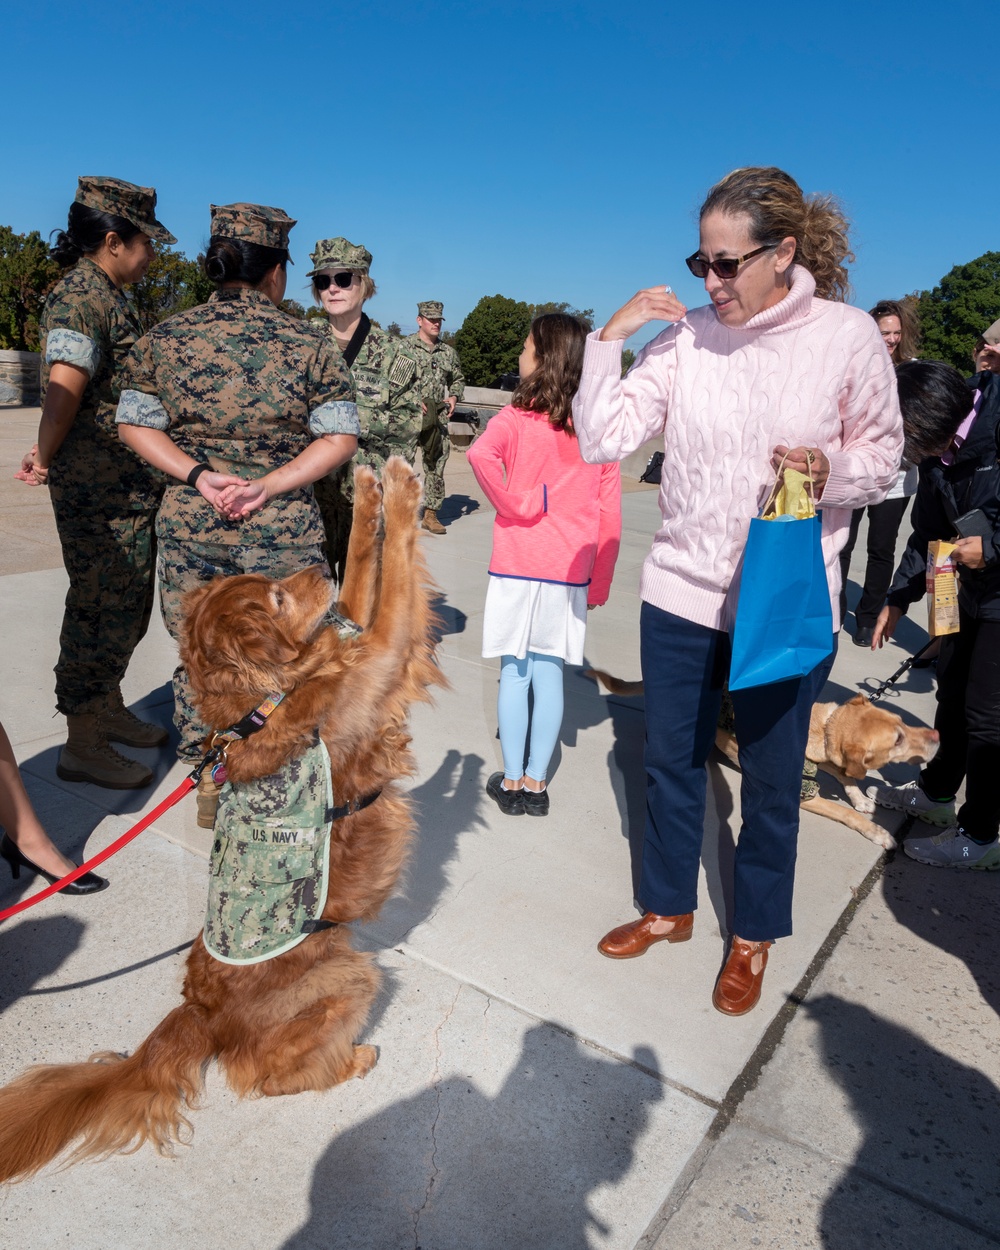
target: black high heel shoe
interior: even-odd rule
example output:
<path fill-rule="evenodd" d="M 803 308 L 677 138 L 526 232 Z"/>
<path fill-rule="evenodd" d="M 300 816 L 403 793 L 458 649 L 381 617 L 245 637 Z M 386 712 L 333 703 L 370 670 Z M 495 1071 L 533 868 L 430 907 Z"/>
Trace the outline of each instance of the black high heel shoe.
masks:
<path fill-rule="evenodd" d="M 61 878 L 46 871 L 25 856 L 5 832 L 0 840 L 0 856 L 8 862 L 14 881 L 19 879 L 22 866 L 45 878 L 52 885 Z M 64 887 L 61 893 L 76 895 L 94 894 L 108 887 L 109 881 L 93 872 L 88 872 L 74 882 Z"/>

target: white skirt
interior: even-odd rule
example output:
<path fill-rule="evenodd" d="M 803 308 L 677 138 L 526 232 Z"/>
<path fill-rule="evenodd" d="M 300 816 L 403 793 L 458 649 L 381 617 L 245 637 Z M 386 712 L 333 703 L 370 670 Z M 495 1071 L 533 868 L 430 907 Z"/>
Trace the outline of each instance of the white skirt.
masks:
<path fill-rule="evenodd" d="M 522 660 L 529 651 L 561 658 L 568 663 L 578 665 L 583 662 L 587 612 L 587 587 L 490 575 L 484 615 L 482 656 L 486 658 L 510 655 Z"/>

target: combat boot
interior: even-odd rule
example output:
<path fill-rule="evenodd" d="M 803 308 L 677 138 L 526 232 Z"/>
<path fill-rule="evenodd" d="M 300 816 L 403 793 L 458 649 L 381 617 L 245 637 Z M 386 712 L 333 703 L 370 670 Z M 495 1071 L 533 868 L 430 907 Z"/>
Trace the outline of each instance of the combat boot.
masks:
<path fill-rule="evenodd" d="M 98 714 L 67 715 L 68 741 L 61 751 L 56 770 L 58 776 L 66 781 L 88 782 L 110 789 L 130 789 L 147 787 L 153 780 L 152 771 L 141 763 L 121 755 L 110 746 Z"/>
<path fill-rule="evenodd" d="M 197 809 L 197 827 L 210 830 L 214 828 L 222 785 L 213 781 L 210 773 L 206 772 L 199 781 L 196 793 Z"/>
<path fill-rule="evenodd" d="M 142 721 L 124 705 L 122 694 L 119 688 L 108 695 L 107 703 L 101 714 L 101 724 L 108 742 L 117 742 L 134 747 L 145 748 L 162 746 L 168 741 L 168 732 L 157 724 Z"/>
<path fill-rule="evenodd" d="M 437 518 L 436 510 L 425 508 L 422 523 L 422 528 L 435 535 L 445 535 L 447 531 Z"/>

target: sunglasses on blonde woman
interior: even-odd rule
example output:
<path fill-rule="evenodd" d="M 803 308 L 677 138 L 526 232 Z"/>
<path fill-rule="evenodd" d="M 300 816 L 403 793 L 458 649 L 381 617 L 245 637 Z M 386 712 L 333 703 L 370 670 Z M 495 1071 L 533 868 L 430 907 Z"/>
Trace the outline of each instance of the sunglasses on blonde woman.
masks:
<path fill-rule="evenodd" d="M 711 269 L 721 280 L 730 280 L 736 277 L 740 266 L 750 259 L 770 250 L 774 250 L 777 245 L 764 245 L 742 256 L 733 258 L 720 258 L 710 262 L 700 256 L 697 252 L 685 260 L 688 269 L 696 278 L 704 279 Z"/>
<path fill-rule="evenodd" d="M 349 289 L 355 279 L 360 280 L 360 275 L 356 272 L 340 272 L 332 274 L 319 274 L 314 277 L 313 282 L 317 291 L 326 291 L 332 283 L 342 289 Z"/>

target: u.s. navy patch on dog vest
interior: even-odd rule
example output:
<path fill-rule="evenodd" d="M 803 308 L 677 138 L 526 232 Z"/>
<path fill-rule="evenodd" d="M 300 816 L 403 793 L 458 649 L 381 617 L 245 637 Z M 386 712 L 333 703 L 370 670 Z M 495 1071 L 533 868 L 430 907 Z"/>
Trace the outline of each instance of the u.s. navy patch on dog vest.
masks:
<path fill-rule="evenodd" d="M 221 961 L 234 964 L 253 963 L 273 958 L 301 942 L 308 934 L 302 926 L 321 917 L 328 888 L 328 850 L 334 804 L 329 756 L 321 740 L 300 756 L 288 762 L 276 773 L 249 783 L 226 783 L 221 790 L 212 851 L 207 912 L 203 939 L 208 952 Z"/>

